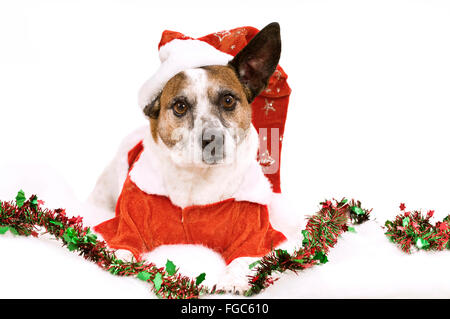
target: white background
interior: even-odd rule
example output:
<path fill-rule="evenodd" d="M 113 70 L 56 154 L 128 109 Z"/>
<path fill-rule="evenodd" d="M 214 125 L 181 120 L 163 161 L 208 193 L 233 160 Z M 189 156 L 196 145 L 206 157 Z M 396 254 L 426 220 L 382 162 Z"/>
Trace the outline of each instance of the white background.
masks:
<path fill-rule="evenodd" d="M 343 196 L 360 199 L 365 207 L 374 207 L 373 215 L 382 222 L 398 213 L 398 205 L 404 201 L 410 209 L 435 209 L 439 219 L 450 213 L 450 124 L 450 2 L 430 0 L 324 1 L 160 1 L 2 1 L 0 5 L 0 200 L 11 200 L 21 187 L 29 195 L 36 192 L 51 207 L 71 207 L 67 199 L 85 200 L 103 168 L 112 157 L 121 139 L 137 127 L 146 123 L 137 105 L 137 90 L 159 65 L 157 47 L 162 30 L 169 29 L 194 37 L 246 25 L 261 28 L 273 21 L 280 22 L 283 47 L 280 63 L 289 76 L 288 82 L 292 90 L 281 161 L 282 190 L 305 215 L 314 213 L 322 199 Z M 20 239 L 5 239 L 1 257 L 14 263 L 17 270 L 30 254 L 28 241 L 20 246 L 23 251 L 7 248 Z M 58 289 L 24 287 L 11 285 L 11 296 L 32 296 L 37 293 L 50 297 Z M 83 264 L 78 275 L 81 279 L 94 270 L 91 282 L 104 275 Z M 338 290 L 308 294 L 307 286 L 299 296 L 341 296 Z M 107 288 L 98 287 L 101 297 L 129 296 L 122 290 L 113 293 Z M 358 296 L 403 296 L 388 293 L 380 287 Z M 146 289 L 138 284 L 137 292 L 127 290 L 131 296 L 148 296 Z M 59 259 L 62 250 L 38 246 Z M 283 296 L 284 287 L 272 291 L 275 296 Z M 1 260 L 3 273 L 10 268 Z M 311 280 L 310 286 L 313 290 L 318 281 Z M 116 284 L 120 287 L 125 279 L 119 278 Z M 437 297 L 450 297 L 447 291 Z M 50 275 L 52 270 L 40 270 Z"/>

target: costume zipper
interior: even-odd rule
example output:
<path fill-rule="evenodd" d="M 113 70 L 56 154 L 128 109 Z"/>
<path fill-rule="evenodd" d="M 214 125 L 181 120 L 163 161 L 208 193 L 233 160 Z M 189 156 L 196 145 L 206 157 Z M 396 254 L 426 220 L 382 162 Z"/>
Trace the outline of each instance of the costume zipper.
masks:
<path fill-rule="evenodd" d="M 181 214 L 181 222 L 184 232 L 185 235 L 188 242 L 191 240 L 190 235 L 189 237 L 189 232 L 186 228 L 186 225 L 184 223 L 184 218 L 185 220 L 184 215 L 185 211 L 186 210 L 182 209 Z"/>

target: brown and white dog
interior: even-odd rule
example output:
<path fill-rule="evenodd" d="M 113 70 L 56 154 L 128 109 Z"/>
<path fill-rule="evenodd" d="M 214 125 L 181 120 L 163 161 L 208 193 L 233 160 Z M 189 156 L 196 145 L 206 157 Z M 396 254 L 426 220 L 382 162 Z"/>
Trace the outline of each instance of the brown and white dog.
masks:
<path fill-rule="evenodd" d="M 299 237 L 299 217 L 282 204 L 280 196 L 272 192 L 270 183 L 264 175 L 256 157 L 259 143 L 258 134 L 252 123 L 252 109 L 250 103 L 265 88 L 279 61 L 281 50 L 280 30 L 278 23 L 271 23 L 259 32 L 234 58 L 224 54 L 217 61 L 203 62 L 199 66 L 178 68 L 170 65 L 170 72 L 164 69 L 146 83 L 141 90 L 140 103 L 144 113 L 149 118 L 149 125 L 136 131 L 123 141 L 116 156 L 100 177 L 90 199 L 95 204 L 114 210 L 127 174 L 140 189 L 147 193 L 167 196 L 174 205 L 182 208 L 194 205 L 205 205 L 233 198 L 238 201 L 249 201 L 268 206 L 271 225 L 289 238 L 280 248 L 293 249 Z M 227 267 L 220 255 L 201 245 L 163 245 L 146 254 L 145 259 L 163 266 L 167 259 L 173 260 L 183 274 L 193 276 L 206 271 L 206 285 L 237 291 L 248 288 L 249 264 L 258 258 L 252 257 L 235 258 Z M 127 160 L 127 152 L 142 139 L 144 150 L 130 172 Z M 131 254 L 122 250 L 120 258 L 131 258 Z M 183 52 L 183 48 L 175 47 L 173 52 Z M 183 45 L 175 42 L 174 46 Z"/>

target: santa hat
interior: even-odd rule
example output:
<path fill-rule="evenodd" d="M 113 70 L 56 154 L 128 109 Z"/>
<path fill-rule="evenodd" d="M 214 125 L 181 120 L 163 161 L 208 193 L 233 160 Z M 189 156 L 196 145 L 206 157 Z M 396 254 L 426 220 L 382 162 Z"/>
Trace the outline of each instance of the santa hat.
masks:
<path fill-rule="evenodd" d="M 156 98 L 170 78 L 180 72 L 188 69 L 210 65 L 226 65 L 260 30 L 252 27 L 241 27 L 235 29 L 217 32 L 195 39 L 178 32 L 164 30 L 158 47 L 161 64 L 155 74 L 143 84 L 139 92 L 139 106 L 143 109 Z M 267 178 L 271 181 L 273 192 L 280 193 L 280 165 L 281 149 L 288 106 L 291 90 L 286 81 L 287 75 L 282 68 L 278 65 L 268 84 L 267 88 L 256 97 L 252 103 L 253 116 L 252 123 L 260 134 L 260 146 L 259 161 Z M 274 147 L 274 143 L 278 143 L 278 148 Z"/>

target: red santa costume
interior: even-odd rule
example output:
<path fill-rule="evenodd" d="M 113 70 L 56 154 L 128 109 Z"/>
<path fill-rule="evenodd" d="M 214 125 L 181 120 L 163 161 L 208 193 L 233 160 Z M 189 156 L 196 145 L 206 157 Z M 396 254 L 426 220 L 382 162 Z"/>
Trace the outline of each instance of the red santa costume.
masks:
<path fill-rule="evenodd" d="M 155 160 L 145 143 L 145 139 L 137 141 L 127 152 L 127 175 L 121 177 L 122 188 L 115 208 L 115 217 L 96 226 L 95 231 L 101 234 L 111 248 L 129 250 L 139 260 L 143 254 L 151 251 L 160 245 L 195 244 L 203 245 L 219 253 L 227 264 L 239 257 L 254 257 L 263 256 L 282 243 L 286 241 L 286 236 L 273 226 L 274 220 L 273 193 L 281 193 L 279 164 L 280 154 L 290 92 L 286 74 L 279 65 L 270 79 L 268 87 L 252 102 L 253 115 L 252 122 L 259 134 L 261 147 L 259 157 L 246 171 L 241 188 L 232 198 L 209 204 L 180 207 L 172 203 L 165 188 L 161 174 L 152 164 Z M 140 90 L 139 103 L 142 109 L 157 96 L 169 79 L 179 72 L 187 69 L 209 65 L 226 65 L 259 31 L 252 27 L 243 27 L 215 33 L 196 39 L 191 38 L 177 32 L 165 31 L 159 44 L 159 52 L 161 65 L 156 74 L 147 81 Z M 277 149 L 275 156 L 268 151 Z"/>

